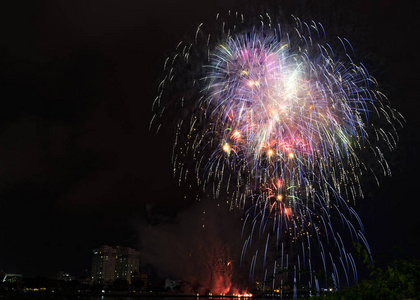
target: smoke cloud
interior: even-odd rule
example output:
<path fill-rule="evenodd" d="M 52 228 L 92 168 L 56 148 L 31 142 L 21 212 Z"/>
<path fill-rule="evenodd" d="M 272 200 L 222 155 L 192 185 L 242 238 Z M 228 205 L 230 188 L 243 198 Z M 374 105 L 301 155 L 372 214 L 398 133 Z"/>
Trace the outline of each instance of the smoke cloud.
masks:
<path fill-rule="evenodd" d="M 169 278 L 182 281 L 182 291 L 189 293 L 205 293 L 222 294 L 233 293 L 243 289 L 246 284 L 248 270 L 240 265 L 240 258 L 242 247 L 241 235 L 243 210 L 230 210 L 226 201 L 207 199 L 195 203 L 189 208 L 178 213 L 175 218 L 168 218 L 153 213 L 149 206 L 148 211 L 149 219 L 154 221 L 140 228 L 140 247 L 142 254 L 142 266 L 156 273 L 159 278 L 164 279 Z"/>

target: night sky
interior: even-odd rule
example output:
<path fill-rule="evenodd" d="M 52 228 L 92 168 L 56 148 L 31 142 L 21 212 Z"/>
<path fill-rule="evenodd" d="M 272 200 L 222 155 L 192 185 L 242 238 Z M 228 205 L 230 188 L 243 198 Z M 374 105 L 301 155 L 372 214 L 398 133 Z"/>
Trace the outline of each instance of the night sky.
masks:
<path fill-rule="evenodd" d="M 98 1 L 8 1 L 0 6 L 0 270 L 21 273 L 25 276 L 45 275 L 50 276 L 61 270 L 77 276 L 88 275 L 92 250 L 101 244 L 135 246 L 141 251 L 147 237 L 143 230 L 177 218 L 196 205 L 192 199 L 184 198 L 185 192 L 171 175 L 171 137 L 165 127 L 158 136 L 148 130 L 152 112 L 151 108 L 164 60 L 185 36 L 193 36 L 200 22 L 211 23 L 218 12 L 234 11 L 257 12 L 266 7 L 270 10 L 283 9 L 286 16 L 296 13 L 344 31 L 337 34 L 348 38 L 371 72 L 396 108 L 403 114 L 407 122 L 400 134 L 399 148 L 388 157 L 394 177 L 382 179 L 381 187 L 365 186 L 366 197 L 356 208 L 366 227 L 366 235 L 374 253 L 391 253 L 393 246 L 400 246 L 409 256 L 420 253 L 419 155 L 418 146 L 420 141 L 419 94 L 420 70 L 418 49 L 419 41 L 414 12 L 408 1 L 326 1 L 302 1 L 319 3 L 299 7 L 291 5 L 294 1 L 266 1 L 256 4 L 252 1 L 230 0 L 198 1 L 194 0 L 118 1 L 99 0 Z M 184 234 L 171 229 L 172 236 Z"/>

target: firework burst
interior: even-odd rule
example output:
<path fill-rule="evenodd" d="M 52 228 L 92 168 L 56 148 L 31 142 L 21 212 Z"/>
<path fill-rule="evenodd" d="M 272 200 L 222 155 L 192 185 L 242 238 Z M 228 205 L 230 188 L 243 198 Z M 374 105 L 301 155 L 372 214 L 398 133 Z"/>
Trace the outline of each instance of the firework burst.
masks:
<path fill-rule="evenodd" d="M 177 126 L 173 155 L 174 171 L 183 182 L 191 173 L 203 191 L 211 190 L 215 198 L 221 197 L 230 199 L 231 206 L 245 209 L 243 261 L 252 247 L 252 240 L 257 238 L 264 241 L 262 249 L 255 250 L 250 263 L 249 278 L 255 280 L 255 273 L 263 274 L 261 280 L 265 283 L 272 279 L 272 289 L 275 290 L 276 276 L 282 269 L 293 275 L 295 286 L 303 280 L 302 269 L 313 269 L 315 248 L 324 274 L 331 274 L 336 288 L 340 283 L 339 268 L 343 271 L 346 284 L 357 281 L 357 273 L 353 257 L 345 249 L 342 235 L 349 235 L 351 240 L 362 242 L 370 250 L 363 233 L 363 225 L 352 206 L 356 199 L 363 196 L 360 180 L 362 173 L 374 173 L 362 158 L 366 152 L 372 153 L 386 176 L 391 174 L 381 148 L 394 149 L 398 138 L 393 124 L 403 120 L 399 113 L 386 105 L 386 98 L 377 88 L 377 83 L 362 63 L 355 63 L 353 47 L 346 39 L 337 38 L 335 45 L 328 43 L 323 26 L 315 22 L 305 23 L 294 17 L 294 26 L 285 26 L 272 22 L 270 16 L 262 17 L 258 25 L 250 25 L 241 14 L 233 14 L 228 21 L 217 18 L 222 25 L 216 33 L 206 34 L 200 24 L 192 44 L 179 43 L 176 53 L 165 62 L 166 75 L 160 85 L 155 104 L 159 116 L 169 105 L 169 110 L 184 113 Z M 308 277 L 309 287 L 319 289 L 319 280 L 310 271 Z M 372 120 L 382 119 L 390 131 L 374 125 Z M 335 220 L 341 221 L 345 229 L 342 233 L 334 229 Z M 283 271 L 280 281 L 287 280 Z M 261 259 L 261 271 L 256 266 Z M 269 248 L 276 250 L 269 256 Z M 328 285 L 327 275 L 323 285 Z"/>

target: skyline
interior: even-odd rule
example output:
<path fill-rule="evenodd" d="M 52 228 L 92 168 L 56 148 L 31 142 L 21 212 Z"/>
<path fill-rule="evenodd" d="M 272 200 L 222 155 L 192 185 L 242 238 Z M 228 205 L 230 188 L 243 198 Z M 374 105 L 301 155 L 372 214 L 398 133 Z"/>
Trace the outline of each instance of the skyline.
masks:
<path fill-rule="evenodd" d="M 0 123 L 1 196 L 0 269 L 26 274 L 54 274 L 61 270 L 75 275 L 89 266 L 90 251 L 103 244 L 141 246 L 143 228 L 152 227 L 157 230 L 169 222 L 175 222 L 182 212 L 185 219 L 193 218 L 197 205 L 192 194 L 173 178 L 170 161 L 172 145 L 169 124 L 158 136 L 147 130 L 152 116 L 151 106 L 157 90 L 157 83 L 165 58 L 185 35 L 192 36 L 200 22 L 211 23 L 218 11 L 241 10 L 240 1 L 218 1 L 215 6 L 205 3 L 200 5 L 185 1 L 176 5 L 169 1 L 141 4 L 134 1 L 118 4 L 111 2 L 50 2 L 39 3 L 24 11 L 16 4 L 2 10 L 3 39 L 0 44 L 1 69 L 2 103 Z M 419 224 L 415 217 L 419 207 L 416 190 L 418 161 L 417 152 L 420 122 L 417 117 L 419 105 L 416 99 L 416 57 L 413 38 L 415 26 L 403 3 L 394 6 L 391 2 L 357 2 L 330 8 L 338 14 L 354 14 L 348 18 L 370 26 L 364 33 L 355 24 L 357 36 L 348 37 L 359 54 L 366 54 L 366 63 L 374 65 L 372 72 L 391 101 L 408 121 L 400 132 L 401 141 L 389 160 L 393 177 L 382 179 L 381 187 L 365 188 L 366 198 L 355 207 L 363 221 L 373 254 L 391 251 L 394 244 L 413 256 L 419 248 Z M 346 20 L 333 20 L 345 29 Z M 68 261 L 56 262 L 62 254 Z M 180 222 L 173 224 L 174 235 Z"/>

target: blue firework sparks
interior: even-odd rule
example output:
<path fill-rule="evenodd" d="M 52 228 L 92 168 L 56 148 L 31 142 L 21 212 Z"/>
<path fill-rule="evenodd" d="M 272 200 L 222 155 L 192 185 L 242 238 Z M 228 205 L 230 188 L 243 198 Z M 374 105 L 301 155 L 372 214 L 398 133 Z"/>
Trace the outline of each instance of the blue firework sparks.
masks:
<path fill-rule="evenodd" d="M 192 44 L 180 43 L 175 54 L 165 62 L 166 77 L 161 82 L 155 104 L 158 116 L 162 115 L 167 106 L 174 107 L 183 114 L 177 125 L 173 156 L 174 171 L 182 182 L 191 174 L 204 191 L 211 190 L 215 198 L 228 199 L 232 207 L 244 208 L 245 218 L 242 232 L 244 241 L 240 262 L 249 262 L 249 279 L 265 282 L 263 289 L 273 289 L 293 278 L 294 288 L 307 281 L 309 288 L 319 290 L 320 286 L 330 287 L 329 277 L 336 289 L 342 283 L 350 284 L 357 281 L 356 265 L 352 256 L 345 248 L 346 240 L 356 240 L 370 250 L 364 234 L 363 224 L 352 206 L 357 198 L 364 197 L 360 181 L 362 173 L 371 173 L 376 179 L 376 174 L 361 157 L 362 152 L 372 153 L 385 176 L 391 174 L 382 149 L 395 149 L 398 138 L 394 125 L 403 121 L 402 116 L 386 104 L 386 97 L 378 90 L 376 81 L 362 63 L 355 62 L 353 48 L 348 40 L 338 37 L 334 46 L 328 42 L 323 26 L 313 21 L 306 23 L 294 17 L 294 26 L 285 26 L 272 22 L 270 16 L 261 17 L 261 22 L 249 25 L 241 14 L 231 14 L 232 23 L 216 18 L 222 24 L 216 33 L 206 34 L 200 24 Z M 370 121 L 378 119 L 385 120 L 385 126 L 377 126 Z M 322 269 L 324 275 L 318 279 L 313 270 Z M 337 221 L 343 225 L 335 230 Z"/>

